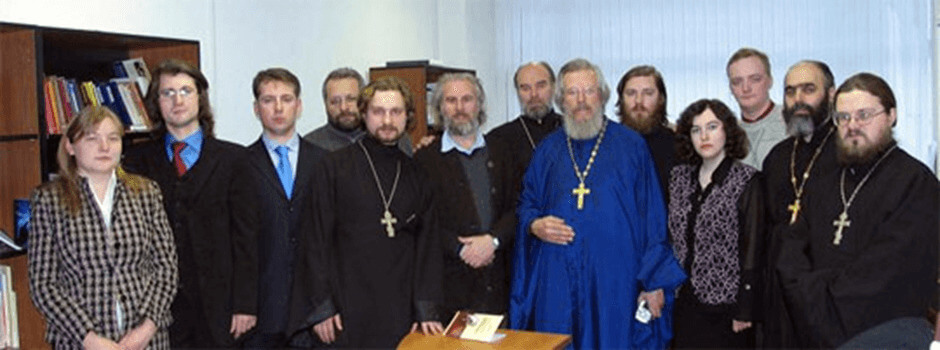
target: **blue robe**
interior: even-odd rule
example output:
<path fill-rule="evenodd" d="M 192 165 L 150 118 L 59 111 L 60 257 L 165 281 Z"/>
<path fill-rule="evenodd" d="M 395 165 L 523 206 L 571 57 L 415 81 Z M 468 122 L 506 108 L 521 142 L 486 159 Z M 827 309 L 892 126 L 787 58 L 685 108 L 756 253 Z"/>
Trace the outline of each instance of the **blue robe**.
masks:
<path fill-rule="evenodd" d="M 608 122 L 604 137 L 585 184 L 592 191 L 585 196 L 583 210 L 577 210 L 577 198 L 571 191 L 579 185 L 566 144 L 566 134 L 561 129 L 550 135 L 540 144 L 525 174 L 518 212 L 519 222 L 514 258 L 510 310 L 510 328 L 557 333 L 572 334 L 574 348 L 665 348 L 671 336 L 671 308 L 675 290 L 686 278 L 666 240 L 666 215 L 654 165 L 645 142 L 640 135 L 619 124 Z M 544 242 L 527 231 L 532 221 L 547 215 L 559 217 L 574 229 L 575 237 L 567 246 Z M 662 288 L 667 300 L 663 316 L 645 325 L 634 319 L 639 291 L 651 291 Z M 592 139 L 571 141 L 580 170 L 584 170 L 596 141 Z"/>

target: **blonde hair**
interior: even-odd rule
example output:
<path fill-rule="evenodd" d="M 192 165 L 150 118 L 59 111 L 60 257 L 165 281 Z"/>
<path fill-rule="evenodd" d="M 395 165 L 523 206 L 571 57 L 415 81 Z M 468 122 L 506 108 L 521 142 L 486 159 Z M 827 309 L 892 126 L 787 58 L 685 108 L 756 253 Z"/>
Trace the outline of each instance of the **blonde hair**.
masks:
<path fill-rule="evenodd" d="M 66 146 L 66 142 L 74 144 L 88 133 L 93 131 L 103 120 L 110 119 L 118 128 L 119 135 L 123 137 L 124 133 L 122 121 L 108 108 L 103 106 L 87 106 L 68 125 L 59 144 L 57 152 L 58 176 L 54 181 L 54 187 L 62 195 L 64 208 L 74 216 L 81 210 L 82 203 L 79 184 L 78 166 L 74 155 L 69 154 Z M 139 193 L 144 187 L 144 178 L 128 174 L 118 165 L 116 169 L 117 178 L 125 183 L 132 193 Z"/>

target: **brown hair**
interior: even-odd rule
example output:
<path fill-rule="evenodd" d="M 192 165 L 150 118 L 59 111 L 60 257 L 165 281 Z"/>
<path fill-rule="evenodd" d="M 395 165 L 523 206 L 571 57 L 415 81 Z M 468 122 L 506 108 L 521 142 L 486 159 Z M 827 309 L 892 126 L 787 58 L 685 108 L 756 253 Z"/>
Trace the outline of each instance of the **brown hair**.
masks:
<path fill-rule="evenodd" d="M 278 81 L 292 86 L 295 97 L 300 97 L 301 87 L 299 79 L 287 69 L 276 67 L 278 68 L 271 68 L 263 70 L 257 73 L 253 80 L 252 89 L 255 99 L 258 99 L 260 92 L 260 88 L 262 84 L 272 81 Z"/>
<path fill-rule="evenodd" d="M 119 134 L 123 137 L 124 133 L 122 121 L 108 108 L 103 106 L 87 106 L 68 125 L 59 144 L 57 152 L 58 176 L 53 182 L 56 189 L 63 197 L 63 208 L 73 215 L 77 215 L 81 208 L 82 202 L 80 193 L 78 169 L 75 157 L 69 153 L 66 147 L 66 142 L 74 144 L 84 137 L 87 133 L 91 132 L 106 119 L 110 119 L 119 130 Z M 118 165 L 116 169 L 117 178 L 125 183 L 128 188 L 134 193 L 139 193 L 143 189 L 144 179 L 138 176 L 128 174 Z"/>
<path fill-rule="evenodd" d="M 400 78 L 393 76 L 387 76 L 378 79 L 370 83 L 360 90 L 360 94 L 358 99 L 357 106 L 359 111 L 362 115 L 366 115 L 369 104 L 377 91 L 398 91 L 402 95 L 405 105 L 407 118 L 406 126 L 406 130 L 411 130 L 413 126 L 414 122 L 415 107 L 414 98 L 407 84 Z"/>
<path fill-rule="evenodd" d="M 209 100 L 208 91 L 209 85 L 207 80 L 197 67 L 186 61 L 175 59 L 169 59 L 160 63 L 152 73 L 152 78 L 144 103 L 154 126 L 152 132 L 157 136 L 162 136 L 167 132 L 158 101 L 160 86 L 160 78 L 164 75 L 172 76 L 180 74 L 185 74 L 189 76 L 194 80 L 198 94 L 199 103 L 198 121 L 204 134 L 214 138 L 214 120 Z"/>
<path fill-rule="evenodd" d="M 726 137 L 725 147 L 726 155 L 735 159 L 743 159 L 749 152 L 749 141 L 745 131 L 738 124 L 733 112 L 722 102 L 716 99 L 702 99 L 693 103 L 682 112 L 677 122 L 676 139 L 676 155 L 680 161 L 696 165 L 701 164 L 702 160 L 701 156 L 695 151 L 690 134 L 694 118 L 700 115 L 707 109 L 712 111 L 721 123 Z"/>
<path fill-rule="evenodd" d="M 655 67 L 648 65 L 640 65 L 632 68 L 626 72 L 619 82 L 616 89 L 618 98 L 617 97 L 616 109 L 617 115 L 622 117 L 626 114 L 623 110 L 623 100 L 622 96 L 627 82 L 634 77 L 644 77 L 649 76 L 653 77 L 656 86 L 659 92 L 662 102 L 662 110 L 665 112 L 667 105 L 667 94 L 665 85 L 661 74 Z M 667 122 L 665 113 L 660 118 L 660 124 L 664 126 Z"/>
<path fill-rule="evenodd" d="M 726 71 L 729 70 L 731 65 L 739 60 L 744 59 L 750 57 L 757 57 L 761 62 L 764 68 L 765 72 L 767 76 L 772 78 L 770 61 L 767 55 L 759 50 L 747 47 L 745 47 L 736 51 L 730 58 L 726 66 Z"/>
<path fill-rule="evenodd" d="M 896 100 L 893 92 L 887 82 L 880 77 L 871 73 L 863 72 L 854 75 L 850 77 L 837 88 L 835 95 L 836 102 L 840 94 L 846 93 L 857 90 L 867 92 L 878 98 L 885 111 L 890 113 L 891 109 L 896 108 Z"/>

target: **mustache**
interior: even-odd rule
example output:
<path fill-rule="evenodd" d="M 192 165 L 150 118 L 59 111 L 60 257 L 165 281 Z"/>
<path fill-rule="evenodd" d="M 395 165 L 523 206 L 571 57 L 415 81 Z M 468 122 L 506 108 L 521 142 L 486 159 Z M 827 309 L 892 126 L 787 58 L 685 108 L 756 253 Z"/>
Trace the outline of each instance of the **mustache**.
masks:
<path fill-rule="evenodd" d="M 578 112 L 584 110 L 591 111 L 593 110 L 590 106 L 585 103 L 579 103 L 575 108 L 573 112 Z"/>
<path fill-rule="evenodd" d="M 808 114 L 813 114 L 817 111 L 813 107 L 805 103 L 799 102 L 798 102 L 791 107 L 791 114 L 795 114 L 797 112 L 801 110 L 805 110 Z"/>

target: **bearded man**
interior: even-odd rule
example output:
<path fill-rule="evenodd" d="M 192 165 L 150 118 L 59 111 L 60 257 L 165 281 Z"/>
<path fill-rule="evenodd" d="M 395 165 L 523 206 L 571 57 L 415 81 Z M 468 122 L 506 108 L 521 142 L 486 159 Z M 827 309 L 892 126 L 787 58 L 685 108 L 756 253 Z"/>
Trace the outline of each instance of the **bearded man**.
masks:
<path fill-rule="evenodd" d="M 510 323 L 512 328 L 572 334 L 574 348 L 665 348 L 671 334 L 671 306 L 675 289 L 686 278 L 666 241 L 665 208 L 651 157 L 641 136 L 619 124 L 609 122 L 602 112 L 611 92 L 598 66 L 583 59 L 575 59 L 565 64 L 559 73 L 560 83 L 556 89 L 555 102 L 562 108 L 564 128 L 547 136 L 537 149 L 525 175 L 518 210 L 519 229 L 517 230 L 510 301 Z M 633 316 L 640 302 L 651 312 L 653 320 L 643 324 Z"/>
<path fill-rule="evenodd" d="M 878 325 L 900 319 L 923 318 L 930 306 L 936 307 L 935 295 L 938 266 L 938 211 L 940 207 L 940 183 L 927 167 L 898 147 L 892 136 L 892 129 L 898 119 L 894 94 L 884 79 L 869 73 L 861 73 L 847 79 L 835 92 L 833 119 L 836 125 L 838 168 L 808 183 L 806 190 L 805 209 L 783 236 L 782 248 L 777 266 L 784 292 L 802 347 L 838 347 L 850 338 Z"/>
<path fill-rule="evenodd" d="M 801 215 L 807 183 L 816 181 L 821 175 L 833 172 L 838 166 L 836 161 L 835 128 L 830 119 L 831 102 L 835 92 L 834 79 L 829 66 L 820 61 L 804 60 L 790 66 L 785 77 L 783 115 L 791 136 L 774 146 L 763 163 L 767 198 L 768 227 L 765 282 L 763 289 L 763 344 L 770 348 L 790 348 L 798 346 L 796 335 L 784 301 L 781 287 L 774 265 L 779 256 L 782 233 Z"/>
<path fill-rule="evenodd" d="M 486 121 L 486 101 L 484 91 L 479 80 L 469 73 L 444 74 L 436 84 L 429 107 L 438 124 L 444 125 L 444 135 L 416 153 L 415 160 L 422 165 L 430 178 L 441 228 L 441 238 L 443 247 L 445 304 L 443 317 L 447 320 L 457 311 L 466 310 L 496 314 L 505 314 L 508 307 L 508 258 L 516 224 L 515 211 L 518 193 L 515 189 L 521 175 L 515 175 L 515 155 L 502 143 L 482 135 L 481 127 Z"/>
<path fill-rule="evenodd" d="M 670 170 L 675 164 L 675 132 L 669 128 L 666 113 L 667 93 L 661 73 L 652 66 L 645 65 L 633 67 L 625 73 L 618 84 L 617 89 L 618 100 L 617 105 L 620 122 L 642 135 L 646 142 L 655 164 L 660 187 L 664 196 L 668 196 L 668 185 Z"/>

